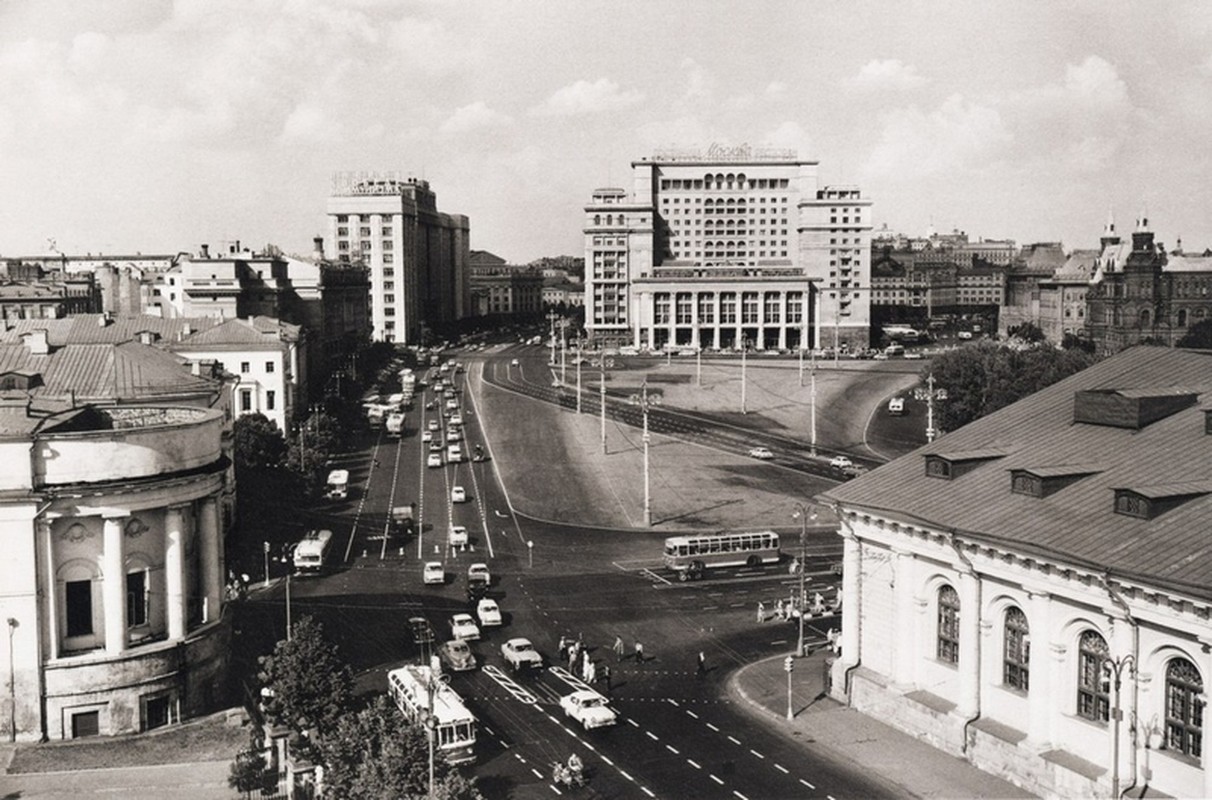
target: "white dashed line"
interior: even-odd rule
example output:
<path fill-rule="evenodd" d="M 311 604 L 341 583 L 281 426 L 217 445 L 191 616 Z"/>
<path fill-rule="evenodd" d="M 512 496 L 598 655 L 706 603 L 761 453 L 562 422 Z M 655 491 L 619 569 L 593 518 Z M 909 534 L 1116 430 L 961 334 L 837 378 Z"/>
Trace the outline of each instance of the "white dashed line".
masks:
<path fill-rule="evenodd" d="M 590 743 L 586 741 L 581 743 L 590 750 L 596 753 L 597 751 L 595 747 Z"/>
<path fill-rule="evenodd" d="M 514 753 L 515 757 L 522 763 L 527 763 L 526 759 L 521 755 L 517 753 Z"/>
<path fill-rule="evenodd" d="M 639 728 L 639 726 L 637 722 L 629 718 L 627 721 L 630 724 L 634 727 Z"/>
<path fill-rule="evenodd" d="M 686 713 L 692 717 L 692 718 L 699 719 L 699 716 L 692 711 L 686 709 Z"/>
<path fill-rule="evenodd" d="M 733 793 L 736 797 L 740 798 L 740 800 L 748 800 L 748 798 L 737 790 L 734 790 Z"/>
<path fill-rule="evenodd" d="M 656 741 L 660 740 L 658 736 L 649 731 L 645 731 L 646 735 L 650 738 L 655 741 Z"/>
<path fill-rule="evenodd" d="M 779 764 L 775 763 L 774 767 L 780 771 L 785 774 L 789 774 L 789 770 L 788 770 Z"/>
<path fill-rule="evenodd" d="M 672 746 L 667 744 L 666 743 L 666 747 L 668 750 L 676 755 L 680 755 L 680 752 Z"/>
<path fill-rule="evenodd" d="M 614 766 L 614 762 L 608 757 L 604 755 L 600 756 L 604 762 L 611 766 Z"/>
<path fill-rule="evenodd" d="M 554 785 L 550 785 L 551 790 L 556 794 L 558 795 L 562 795 L 562 792 Z"/>
<path fill-rule="evenodd" d="M 754 755 L 760 759 L 765 759 L 765 756 L 756 750 L 750 749 L 750 753 Z"/>
<path fill-rule="evenodd" d="M 812 784 L 803 779 L 799 779 L 799 782 L 804 785 L 810 789 L 815 789 L 815 786 Z"/>
<path fill-rule="evenodd" d="M 652 792 L 646 787 L 641 786 L 640 788 L 650 797 L 655 797 L 654 793 Z"/>
<path fill-rule="evenodd" d="M 732 742 L 737 745 L 741 745 L 741 741 L 730 735 L 726 737 Z"/>
<path fill-rule="evenodd" d="M 720 729 L 714 725 L 710 723 L 706 723 L 706 726 L 710 729 L 718 733 Z"/>
<path fill-rule="evenodd" d="M 710 778 L 720 785 L 724 785 L 724 781 L 719 778 L 713 774 L 709 774 Z"/>
<path fill-rule="evenodd" d="M 635 779 L 628 773 L 620 769 L 618 773 L 628 780 L 634 782 Z"/>
<path fill-rule="evenodd" d="M 687 763 L 688 763 L 692 766 L 697 769 L 702 769 L 701 765 L 700 765 L 693 760 L 691 759 L 687 759 Z"/>
<path fill-rule="evenodd" d="M 535 776 L 541 780 L 543 779 L 543 775 L 538 769 L 532 768 L 532 773 L 536 775 Z"/>
<path fill-rule="evenodd" d="M 675 706 L 679 706 L 680 708 L 680 704 L 675 700 L 671 698 L 667 698 L 667 701 L 671 704 Z"/>

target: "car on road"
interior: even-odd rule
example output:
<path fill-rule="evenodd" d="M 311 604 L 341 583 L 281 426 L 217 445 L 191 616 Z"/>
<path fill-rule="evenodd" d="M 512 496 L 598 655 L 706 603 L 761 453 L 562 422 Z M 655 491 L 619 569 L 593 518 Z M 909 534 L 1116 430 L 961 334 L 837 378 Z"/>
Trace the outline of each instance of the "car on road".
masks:
<path fill-rule="evenodd" d="M 422 432 L 421 437 L 421 442 L 433 442 L 433 432 L 430 430 L 426 430 Z"/>
<path fill-rule="evenodd" d="M 432 432 L 437 432 L 440 428 L 440 422 L 436 419 L 431 419 L 428 423 L 428 430 Z"/>
<path fill-rule="evenodd" d="M 435 639 L 434 632 L 427 619 L 423 617 L 411 617 L 408 621 L 411 635 L 414 643 L 418 645 L 424 645 L 432 643 Z"/>
<path fill-rule="evenodd" d="M 511 360 L 511 366 L 515 367 L 519 366 L 519 360 L 515 358 Z"/>
<path fill-rule="evenodd" d="M 445 581 L 445 573 L 443 564 L 440 562 L 432 561 L 424 563 L 423 570 L 423 584 L 428 585 L 442 585 Z"/>
<path fill-rule="evenodd" d="M 588 690 L 580 690 L 560 698 L 560 705 L 566 716 L 578 721 L 586 731 L 597 728 L 610 726 L 617 723 L 617 715 L 609 706 L 606 698 L 594 691 Z"/>
<path fill-rule="evenodd" d="M 869 470 L 862 466 L 853 464 L 847 467 L 841 469 L 842 473 L 848 478 L 856 478 L 868 472 Z"/>
<path fill-rule="evenodd" d="M 924 357 L 922 353 L 914 351 L 915 352 L 909 352 L 905 354 L 904 358 L 910 360 L 920 360 Z"/>
<path fill-rule="evenodd" d="M 841 470 L 854 466 L 852 461 L 846 456 L 843 455 L 839 455 L 832 458 L 830 462 L 830 467 Z"/>
<path fill-rule="evenodd" d="M 748 457 L 765 460 L 771 459 L 775 456 L 772 451 L 765 447 L 753 447 L 748 452 Z"/>
<path fill-rule="evenodd" d="M 448 421 L 451 426 L 462 426 L 464 423 L 463 417 L 459 413 L 455 413 L 457 414 L 452 415 Z"/>
<path fill-rule="evenodd" d="M 466 671 L 476 669 L 476 659 L 466 642 L 460 639 L 454 639 L 439 646 L 437 652 L 440 660 L 450 671 Z"/>
<path fill-rule="evenodd" d="M 429 443 L 428 448 L 430 453 L 440 453 L 444 450 L 443 444 L 439 441 L 434 440 Z"/>
<path fill-rule="evenodd" d="M 468 569 L 468 575 L 469 579 L 481 579 L 486 583 L 491 583 L 491 573 L 487 563 L 478 562 L 470 565 Z"/>
<path fill-rule="evenodd" d="M 957 338 L 963 340 L 969 340 L 973 339 L 973 332 L 965 330 L 960 330 L 962 331 L 957 332 Z"/>
<path fill-rule="evenodd" d="M 541 654 L 536 650 L 531 642 L 525 638 L 515 638 L 507 641 L 501 647 L 502 656 L 515 672 L 523 668 L 538 669 L 542 667 L 543 661 Z"/>
<path fill-rule="evenodd" d="M 476 614 L 482 627 L 497 626 L 502 625 L 502 617 L 500 609 L 496 601 L 488 598 L 484 598 L 479 601 L 476 607 Z"/>
<path fill-rule="evenodd" d="M 890 399 L 888 403 L 888 413 L 895 415 L 900 415 L 905 413 L 905 401 L 903 397 L 898 396 Z"/>
<path fill-rule="evenodd" d="M 443 466 L 442 456 L 440 452 L 432 452 L 428 454 L 427 461 L 427 468 L 439 468 Z"/>
<path fill-rule="evenodd" d="M 459 404 L 457 398 L 452 397 L 447 399 L 445 405 L 446 409 L 453 412 L 458 410 Z"/>
<path fill-rule="evenodd" d="M 448 538 L 448 544 L 453 547 L 467 546 L 468 542 L 468 532 L 466 526 L 455 525 L 450 527 Z"/>
<path fill-rule="evenodd" d="M 475 621 L 471 615 L 466 613 L 460 613 L 452 616 L 450 622 L 451 631 L 453 638 L 467 641 L 480 639 L 480 631 Z"/>
<path fill-rule="evenodd" d="M 462 486 L 457 485 L 451 488 L 451 499 L 452 503 L 462 503 L 467 501 L 466 489 Z"/>
<path fill-rule="evenodd" d="M 446 435 L 446 439 L 447 443 L 458 443 L 463 439 L 461 431 L 457 427 L 450 425 L 447 430 Z"/>

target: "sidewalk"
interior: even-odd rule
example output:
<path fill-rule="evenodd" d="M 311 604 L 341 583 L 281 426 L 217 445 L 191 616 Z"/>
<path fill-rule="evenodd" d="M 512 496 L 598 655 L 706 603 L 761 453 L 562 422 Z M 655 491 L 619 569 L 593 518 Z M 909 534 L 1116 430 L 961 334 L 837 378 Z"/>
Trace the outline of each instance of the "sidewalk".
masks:
<path fill-rule="evenodd" d="M 729 681 L 728 692 L 742 701 L 739 706 L 771 720 L 773 726 L 781 726 L 802 745 L 823 751 L 841 761 L 848 761 L 864 772 L 873 773 L 908 796 L 920 798 L 1024 798 L 1034 796 L 1010 783 L 984 772 L 913 737 L 843 705 L 825 695 L 828 647 L 795 661 L 791 684 L 793 720 L 787 723 L 788 698 L 784 656 L 778 656 L 748 665 L 735 672 Z"/>

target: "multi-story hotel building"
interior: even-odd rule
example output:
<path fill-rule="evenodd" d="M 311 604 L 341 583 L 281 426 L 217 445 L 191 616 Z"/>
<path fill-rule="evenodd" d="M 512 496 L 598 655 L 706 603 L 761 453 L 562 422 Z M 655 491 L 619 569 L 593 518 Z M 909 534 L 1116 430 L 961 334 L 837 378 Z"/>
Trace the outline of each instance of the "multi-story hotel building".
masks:
<path fill-rule="evenodd" d="M 685 347 L 716 349 L 789 349 L 845 343 L 852 347 L 866 347 L 869 338 L 871 202 L 854 187 L 818 186 L 817 162 L 799 160 L 793 151 L 714 145 L 704 152 L 664 152 L 632 163 L 632 188 L 598 188 L 585 209 L 585 298 L 587 331 L 595 341 L 646 348 Z"/>
<path fill-rule="evenodd" d="M 467 270 L 469 255 L 469 222 L 467 216 L 437 212 L 436 198 L 427 181 L 388 174 L 342 173 L 334 176 L 332 193 L 328 201 L 328 257 L 341 261 L 362 261 L 370 268 L 372 333 L 376 340 L 410 343 L 420 340 L 423 325 L 450 323 L 468 315 L 469 289 Z"/>

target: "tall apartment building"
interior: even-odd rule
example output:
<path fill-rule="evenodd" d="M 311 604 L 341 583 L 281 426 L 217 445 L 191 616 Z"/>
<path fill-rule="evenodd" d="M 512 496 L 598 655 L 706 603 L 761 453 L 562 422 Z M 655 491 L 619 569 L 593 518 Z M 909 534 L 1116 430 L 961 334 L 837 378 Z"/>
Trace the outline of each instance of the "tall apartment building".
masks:
<path fill-rule="evenodd" d="M 411 343 L 420 340 L 423 328 L 456 321 L 468 314 L 469 290 L 467 267 L 469 255 L 469 219 L 464 215 L 438 213 L 435 195 L 427 181 L 410 177 L 403 180 L 395 174 L 342 173 L 334 176 L 332 193 L 328 201 L 327 257 L 341 261 L 361 261 L 370 268 L 372 332 L 375 340 Z"/>
<path fill-rule="evenodd" d="M 704 152 L 662 152 L 632 163 L 632 189 L 598 188 L 585 209 L 586 328 L 596 341 L 650 348 L 675 347 L 787 349 L 843 343 L 864 348 L 869 339 L 871 202 L 854 187 L 819 186 L 816 161 L 800 161 L 793 151 L 713 145 Z"/>

